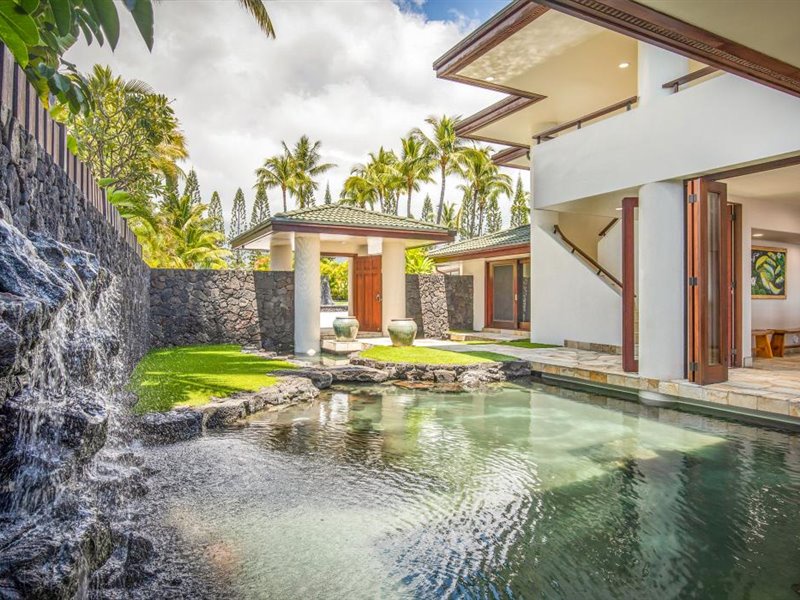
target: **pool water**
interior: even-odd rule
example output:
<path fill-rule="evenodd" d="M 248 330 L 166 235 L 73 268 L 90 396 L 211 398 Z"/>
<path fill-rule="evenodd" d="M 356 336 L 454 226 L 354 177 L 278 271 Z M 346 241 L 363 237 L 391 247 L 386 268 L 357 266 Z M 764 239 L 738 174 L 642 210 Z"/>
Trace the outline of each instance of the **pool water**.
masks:
<path fill-rule="evenodd" d="M 330 392 L 314 403 L 257 416 L 246 426 L 177 445 L 147 450 L 149 464 L 159 470 L 149 497 L 152 508 L 144 526 L 170 550 L 163 569 L 175 576 L 164 585 L 186 590 L 191 579 L 204 596 L 234 598 L 800 598 L 800 435 L 534 384 L 481 393 L 442 394 L 411 392 L 387 385 Z"/>

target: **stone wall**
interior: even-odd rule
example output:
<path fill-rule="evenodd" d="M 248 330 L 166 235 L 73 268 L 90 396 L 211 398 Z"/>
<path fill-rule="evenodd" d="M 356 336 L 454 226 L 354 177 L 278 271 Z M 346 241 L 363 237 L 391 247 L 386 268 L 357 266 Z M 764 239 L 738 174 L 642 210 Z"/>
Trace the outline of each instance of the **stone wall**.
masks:
<path fill-rule="evenodd" d="M 151 271 L 150 294 L 150 318 L 151 342 L 154 347 L 217 343 L 256 344 L 268 350 L 289 351 L 293 350 L 294 330 L 294 274 L 290 272 L 274 272 L 226 270 L 195 270 L 191 271 L 155 269 Z"/>
<path fill-rule="evenodd" d="M 95 256 L 101 265 L 113 273 L 118 294 L 118 316 L 113 324 L 120 341 L 125 368 L 130 369 L 148 349 L 149 288 L 149 269 L 130 245 L 122 239 L 106 219 L 87 199 L 69 179 L 66 174 L 10 114 L 6 107 L 0 110 L 0 218 L 12 224 L 22 237 L 37 238 L 36 247 L 43 248 L 51 240 Z M 5 289 L 9 282 L 8 278 L 0 287 L 0 323 L 13 312 L 7 304 L 14 299 L 10 296 L 2 300 L 3 292 L 14 294 L 13 290 Z M 8 256 L 0 256 L 0 261 L 10 266 Z M 1 353 L 11 351 L 4 347 Z M 11 251 L 6 243 L 5 252 Z"/>
<path fill-rule="evenodd" d="M 473 280 L 471 276 L 456 276 L 437 274 L 429 275 L 406 275 L 406 311 L 408 316 L 415 319 L 419 328 L 418 337 L 446 339 L 448 330 L 473 330 Z"/>

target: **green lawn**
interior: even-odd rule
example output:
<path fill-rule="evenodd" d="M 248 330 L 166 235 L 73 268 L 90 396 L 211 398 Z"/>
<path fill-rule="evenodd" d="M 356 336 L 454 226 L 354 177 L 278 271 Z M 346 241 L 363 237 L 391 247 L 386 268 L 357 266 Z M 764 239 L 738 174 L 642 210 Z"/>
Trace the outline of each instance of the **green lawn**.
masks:
<path fill-rule="evenodd" d="M 195 406 L 208 403 L 211 397 L 225 397 L 241 391 L 254 391 L 275 383 L 278 379 L 269 373 L 279 369 L 294 368 L 292 364 L 282 361 L 270 360 L 242 352 L 240 347 L 235 345 L 206 345 L 169 348 L 150 351 L 139 363 L 132 374 L 129 389 L 139 397 L 133 411 L 139 414 L 155 411 L 166 411 L 178 406 Z"/>
<path fill-rule="evenodd" d="M 375 346 L 362 352 L 360 356 L 378 361 L 414 364 L 455 365 L 466 365 L 491 362 L 501 362 L 517 359 L 513 357 L 497 353 L 476 351 L 472 352 L 458 352 L 425 347 L 409 347 Z"/>
<path fill-rule="evenodd" d="M 557 346 L 548 344 L 536 343 L 524 339 L 520 340 L 507 341 L 498 343 L 498 345 L 518 347 L 519 348 L 535 349 L 540 348 L 546 348 L 559 347 Z"/>

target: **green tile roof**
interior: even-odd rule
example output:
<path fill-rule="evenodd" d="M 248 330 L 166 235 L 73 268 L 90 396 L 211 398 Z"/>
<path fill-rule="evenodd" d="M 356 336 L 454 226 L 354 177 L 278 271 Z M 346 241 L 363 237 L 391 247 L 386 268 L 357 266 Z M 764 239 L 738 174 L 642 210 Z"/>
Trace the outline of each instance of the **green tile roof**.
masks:
<path fill-rule="evenodd" d="M 530 244 L 530 225 L 524 225 L 518 227 L 474 238 L 451 243 L 429 250 L 428 255 L 433 258 L 442 258 L 471 253 L 477 253 L 482 251 L 500 249 L 507 246 L 514 246 L 522 244 Z"/>
<path fill-rule="evenodd" d="M 420 232 L 422 239 L 427 234 L 455 234 L 447 228 L 430 223 L 395 215 L 381 213 L 356 207 L 338 204 L 331 204 L 290 211 L 276 214 L 266 221 L 237 236 L 232 242 L 232 247 L 237 247 L 259 237 L 261 232 L 267 233 L 273 224 L 289 224 L 326 226 L 339 227 L 343 226 L 370 229 L 396 230 L 410 232 Z"/>
<path fill-rule="evenodd" d="M 447 228 L 430 223 L 395 215 L 391 215 L 351 206 L 338 204 L 330 204 L 291 211 L 274 215 L 270 221 L 275 222 L 292 222 L 312 224 L 329 225 L 361 226 L 371 228 L 429 231 L 439 233 L 448 232 Z"/>

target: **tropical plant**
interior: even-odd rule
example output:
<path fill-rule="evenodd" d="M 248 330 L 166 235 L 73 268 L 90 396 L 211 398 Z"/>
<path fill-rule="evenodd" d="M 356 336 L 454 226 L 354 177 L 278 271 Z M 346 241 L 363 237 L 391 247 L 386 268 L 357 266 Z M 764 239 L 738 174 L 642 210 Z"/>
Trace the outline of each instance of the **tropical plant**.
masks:
<path fill-rule="evenodd" d="M 224 217 L 220 197 L 216 190 L 212 194 L 211 200 L 208 206 L 207 213 L 208 218 L 211 219 L 212 227 L 213 230 L 219 232 L 224 238 L 225 234 Z"/>
<path fill-rule="evenodd" d="M 246 201 L 242 189 L 238 188 L 233 201 L 231 217 L 228 234 L 228 244 L 232 245 L 232 241 L 238 236 L 247 230 Z M 230 266 L 234 268 L 241 268 L 245 266 L 247 256 L 243 249 L 234 249 L 232 253 Z"/>
<path fill-rule="evenodd" d="M 491 159 L 489 148 L 471 147 L 461 151 L 458 163 L 459 173 L 466 183 L 459 186 L 465 194 L 469 194 L 470 209 L 470 221 L 468 225 L 468 236 L 481 235 L 483 231 L 485 211 L 490 200 L 502 194 L 511 195 L 511 178 L 507 175 L 499 172 L 499 168 Z"/>
<path fill-rule="evenodd" d="M 436 164 L 431 160 L 430 148 L 417 136 L 411 135 L 401 140 L 402 147 L 400 159 L 397 165 L 397 171 L 403 183 L 407 197 L 407 205 L 406 216 L 411 218 L 412 191 L 419 191 L 420 184 L 433 182 L 431 174 Z"/>
<path fill-rule="evenodd" d="M 332 197 L 331 195 L 329 182 L 327 183 L 326 184 L 326 189 L 324 197 L 324 204 L 328 205 L 332 204 Z"/>
<path fill-rule="evenodd" d="M 192 168 L 187 175 L 183 194 L 189 196 L 194 204 L 201 204 L 202 200 L 196 171 Z"/>
<path fill-rule="evenodd" d="M 214 230 L 211 218 L 204 216 L 207 206 L 202 204 L 195 204 L 190 196 L 184 194 L 180 195 L 169 193 L 163 198 L 158 217 L 161 224 L 160 237 L 168 251 L 159 257 L 160 267 L 187 269 L 200 268 L 222 268 L 226 266 L 225 257 L 230 253 L 222 247 L 223 236 Z"/>
<path fill-rule="evenodd" d="M 290 157 L 296 170 L 295 185 L 293 191 L 297 198 L 299 208 L 305 208 L 314 205 L 314 192 L 318 189 L 318 184 L 315 178 L 323 174 L 336 166 L 332 163 L 323 163 L 320 152 L 321 145 L 320 141 L 311 142 L 308 136 L 303 135 L 291 150 L 283 141 L 284 154 Z"/>
<path fill-rule="evenodd" d="M 349 271 L 347 262 L 328 257 L 325 257 L 320 260 L 320 270 L 321 276 L 328 278 L 331 290 L 331 294 L 334 300 L 342 301 L 348 299 L 348 287 Z"/>
<path fill-rule="evenodd" d="M 460 231 L 463 218 L 463 207 L 457 207 L 452 203 L 443 205 L 442 220 L 440 224 L 451 230 L 456 231 Z"/>
<path fill-rule="evenodd" d="M 502 229 L 502 216 L 498 200 L 499 194 L 493 194 L 489 199 L 487 203 L 486 232 L 490 234 L 498 232 Z"/>
<path fill-rule="evenodd" d="M 394 152 L 381 147 L 378 152 L 369 154 L 370 161 L 363 165 L 357 165 L 352 169 L 350 177 L 345 181 L 343 191 L 343 202 L 363 207 L 369 204 L 372 209 L 377 201 L 382 212 L 389 212 L 395 206 L 396 192 L 403 183 L 397 168 L 398 160 Z"/>
<path fill-rule="evenodd" d="M 436 214 L 436 223 L 441 224 L 443 216 L 446 181 L 447 175 L 457 172 L 457 163 L 461 152 L 465 146 L 456 134 L 455 127 L 457 119 L 444 115 L 440 117 L 431 116 L 426 119 L 431 128 L 431 133 L 427 134 L 420 129 L 413 130 L 411 135 L 423 141 L 431 158 L 439 167 L 441 183 L 440 197 Z"/>
<path fill-rule="evenodd" d="M 421 220 L 427 222 L 434 223 L 434 215 L 432 201 L 429 194 L 426 194 L 422 209 L 421 216 Z"/>
<path fill-rule="evenodd" d="M 428 274 L 433 273 L 435 269 L 435 265 L 432 259 L 427 255 L 427 251 L 423 248 L 413 248 L 406 251 L 405 260 L 406 267 L 404 271 L 408 274 Z"/>
<path fill-rule="evenodd" d="M 263 185 L 256 186 L 256 194 L 251 214 L 250 225 L 251 228 L 262 223 L 270 218 L 270 211 L 269 202 L 266 190 Z"/>
<path fill-rule="evenodd" d="M 522 184 L 522 178 L 518 175 L 515 192 L 511 207 L 510 227 L 517 227 L 528 224 L 530 219 L 529 194 L 525 194 Z"/>
<path fill-rule="evenodd" d="M 27 77 L 37 91 L 43 103 L 49 108 L 51 94 L 56 104 L 73 113 L 88 112 L 94 103 L 85 78 L 62 56 L 80 39 L 81 33 L 89 45 L 95 40 L 101 46 L 107 41 L 112 49 L 116 47 L 120 34 L 120 23 L 116 3 L 112 0 L 1 0 L 0 5 L 0 38 L 24 69 Z M 122 4 L 130 13 L 148 49 L 152 50 L 154 40 L 153 11 L 151 0 L 125 0 Z M 239 4 L 251 14 L 266 35 L 274 38 L 275 32 L 267 11 L 261 0 L 238 0 Z"/>
<path fill-rule="evenodd" d="M 178 119 L 167 97 L 156 93 L 145 83 L 138 81 L 125 81 L 120 77 L 115 77 L 109 68 L 96 65 L 87 84 L 94 100 L 94 110 L 88 113 L 75 113 L 68 116 L 69 145 L 79 158 L 90 165 L 95 176 L 103 180 L 112 180 L 115 187 L 126 191 L 139 201 L 143 202 L 162 194 L 165 179 L 176 181 L 183 174 L 177 162 L 188 157 L 188 152 Z"/>
<path fill-rule="evenodd" d="M 263 255 L 257 256 L 253 262 L 253 270 L 258 271 L 271 271 L 271 258 L 269 254 Z"/>
<path fill-rule="evenodd" d="M 257 186 L 262 186 L 266 188 L 271 188 L 276 187 L 281 189 L 282 196 L 283 212 L 287 212 L 287 193 L 298 195 L 303 183 L 298 180 L 298 172 L 294 160 L 290 154 L 286 153 L 277 155 L 265 159 L 263 166 L 258 168 L 255 173 L 257 177 Z"/>

